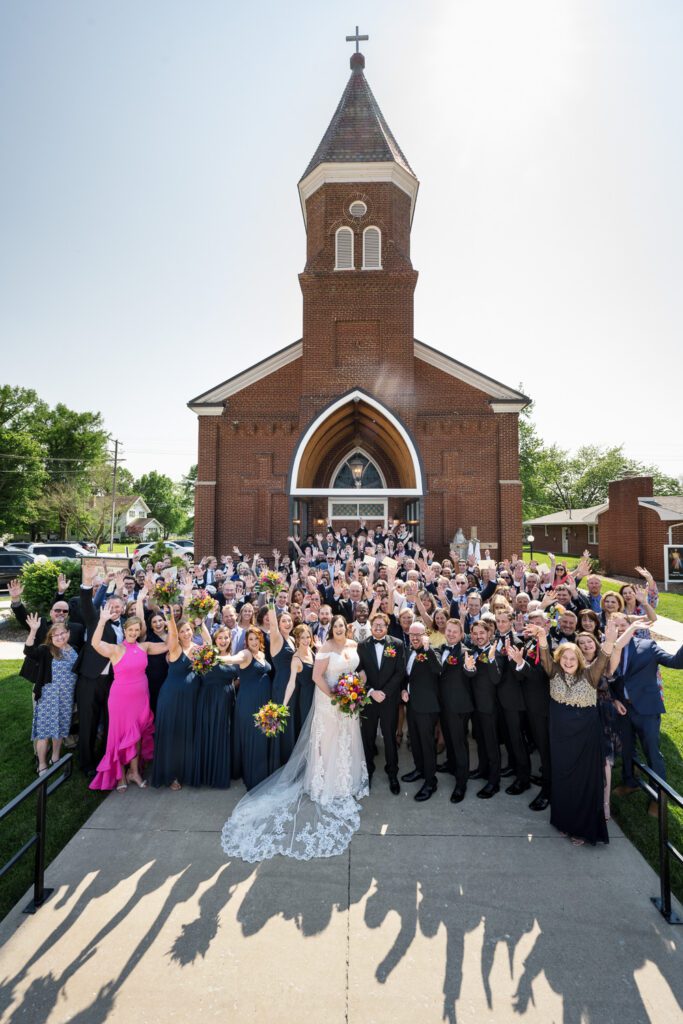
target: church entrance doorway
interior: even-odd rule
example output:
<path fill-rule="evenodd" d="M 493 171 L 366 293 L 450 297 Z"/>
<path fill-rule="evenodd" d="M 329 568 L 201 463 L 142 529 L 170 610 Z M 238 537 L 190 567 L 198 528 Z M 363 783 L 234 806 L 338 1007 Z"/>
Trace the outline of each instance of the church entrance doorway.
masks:
<path fill-rule="evenodd" d="M 382 525 L 385 530 L 388 526 L 388 502 L 386 498 L 378 498 L 367 500 L 353 500 L 330 497 L 328 501 L 328 520 L 333 526 L 336 532 L 343 525 L 352 533 L 357 530 L 362 519 L 369 526 Z"/>

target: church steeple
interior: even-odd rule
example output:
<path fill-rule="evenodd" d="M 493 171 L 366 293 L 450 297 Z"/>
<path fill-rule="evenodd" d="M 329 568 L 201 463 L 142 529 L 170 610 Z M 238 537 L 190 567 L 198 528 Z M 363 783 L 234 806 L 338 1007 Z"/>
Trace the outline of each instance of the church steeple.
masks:
<path fill-rule="evenodd" d="M 357 52 L 351 55 L 350 63 L 352 72 L 337 108 L 325 133 L 302 177 L 302 182 L 318 165 L 326 163 L 377 163 L 393 161 L 415 178 L 414 173 L 387 123 L 364 75 L 365 59 L 363 53 Z"/>
<path fill-rule="evenodd" d="M 332 182 L 392 182 L 411 198 L 410 214 L 411 220 L 419 184 L 416 176 L 390 128 L 364 75 L 365 57 L 358 49 L 350 57 L 351 75 L 330 123 L 298 184 L 304 219 L 307 220 L 306 200 L 324 184 Z M 356 28 L 356 37 L 346 37 L 351 41 L 367 38 L 359 36 Z"/>

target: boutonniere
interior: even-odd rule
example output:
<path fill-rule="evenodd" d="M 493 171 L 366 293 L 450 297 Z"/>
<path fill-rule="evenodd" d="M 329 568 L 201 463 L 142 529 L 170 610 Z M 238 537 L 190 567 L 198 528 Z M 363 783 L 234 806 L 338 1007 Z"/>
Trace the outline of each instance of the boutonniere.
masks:
<path fill-rule="evenodd" d="M 457 665 L 458 663 L 458 659 L 452 654 L 447 657 L 446 662 L 449 665 Z"/>
<path fill-rule="evenodd" d="M 482 664 L 486 664 L 490 663 L 489 655 L 487 651 L 481 651 L 475 659 L 477 663 Z"/>
<path fill-rule="evenodd" d="M 418 662 L 426 662 L 427 660 L 427 654 L 421 652 L 416 655 L 416 659 L 414 659 Z"/>
<path fill-rule="evenodd" d="M 397 651 L 395 647 L 390 645 L 386 645 L 384 652 L 384 657 L 391 658 L 395 658 L 397 655 Z"/>

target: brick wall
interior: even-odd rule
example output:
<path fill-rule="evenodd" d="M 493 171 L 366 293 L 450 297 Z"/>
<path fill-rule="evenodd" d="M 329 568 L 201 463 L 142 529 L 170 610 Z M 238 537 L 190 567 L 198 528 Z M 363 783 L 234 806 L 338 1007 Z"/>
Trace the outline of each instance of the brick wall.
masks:
<path fill-rule="evenodd" d="M 641 512 L 637 498 L 653 496 L 653 483 L 651 477 L 634 477 L 609 483 L 609 509 L 599 515 L 600 534 L 599 539 L 599 555 L 601 563 L 606 572 L 628 575 L 633 575 L 634 565 L 644 565 L 646 552 L 641 531 Z"/>

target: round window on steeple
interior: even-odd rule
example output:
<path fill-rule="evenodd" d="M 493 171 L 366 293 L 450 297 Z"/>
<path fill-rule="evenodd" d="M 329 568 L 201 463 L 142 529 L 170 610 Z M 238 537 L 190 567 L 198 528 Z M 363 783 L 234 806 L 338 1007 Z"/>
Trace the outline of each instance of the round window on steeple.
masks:
<path fill-rule="evenodd" d="M 350 215 L 355 218 L 362 218 L 367 212 L 367 207 L 365 203 L 359 200 L 358 200 L 351 203 L 349 210 Z"/>

